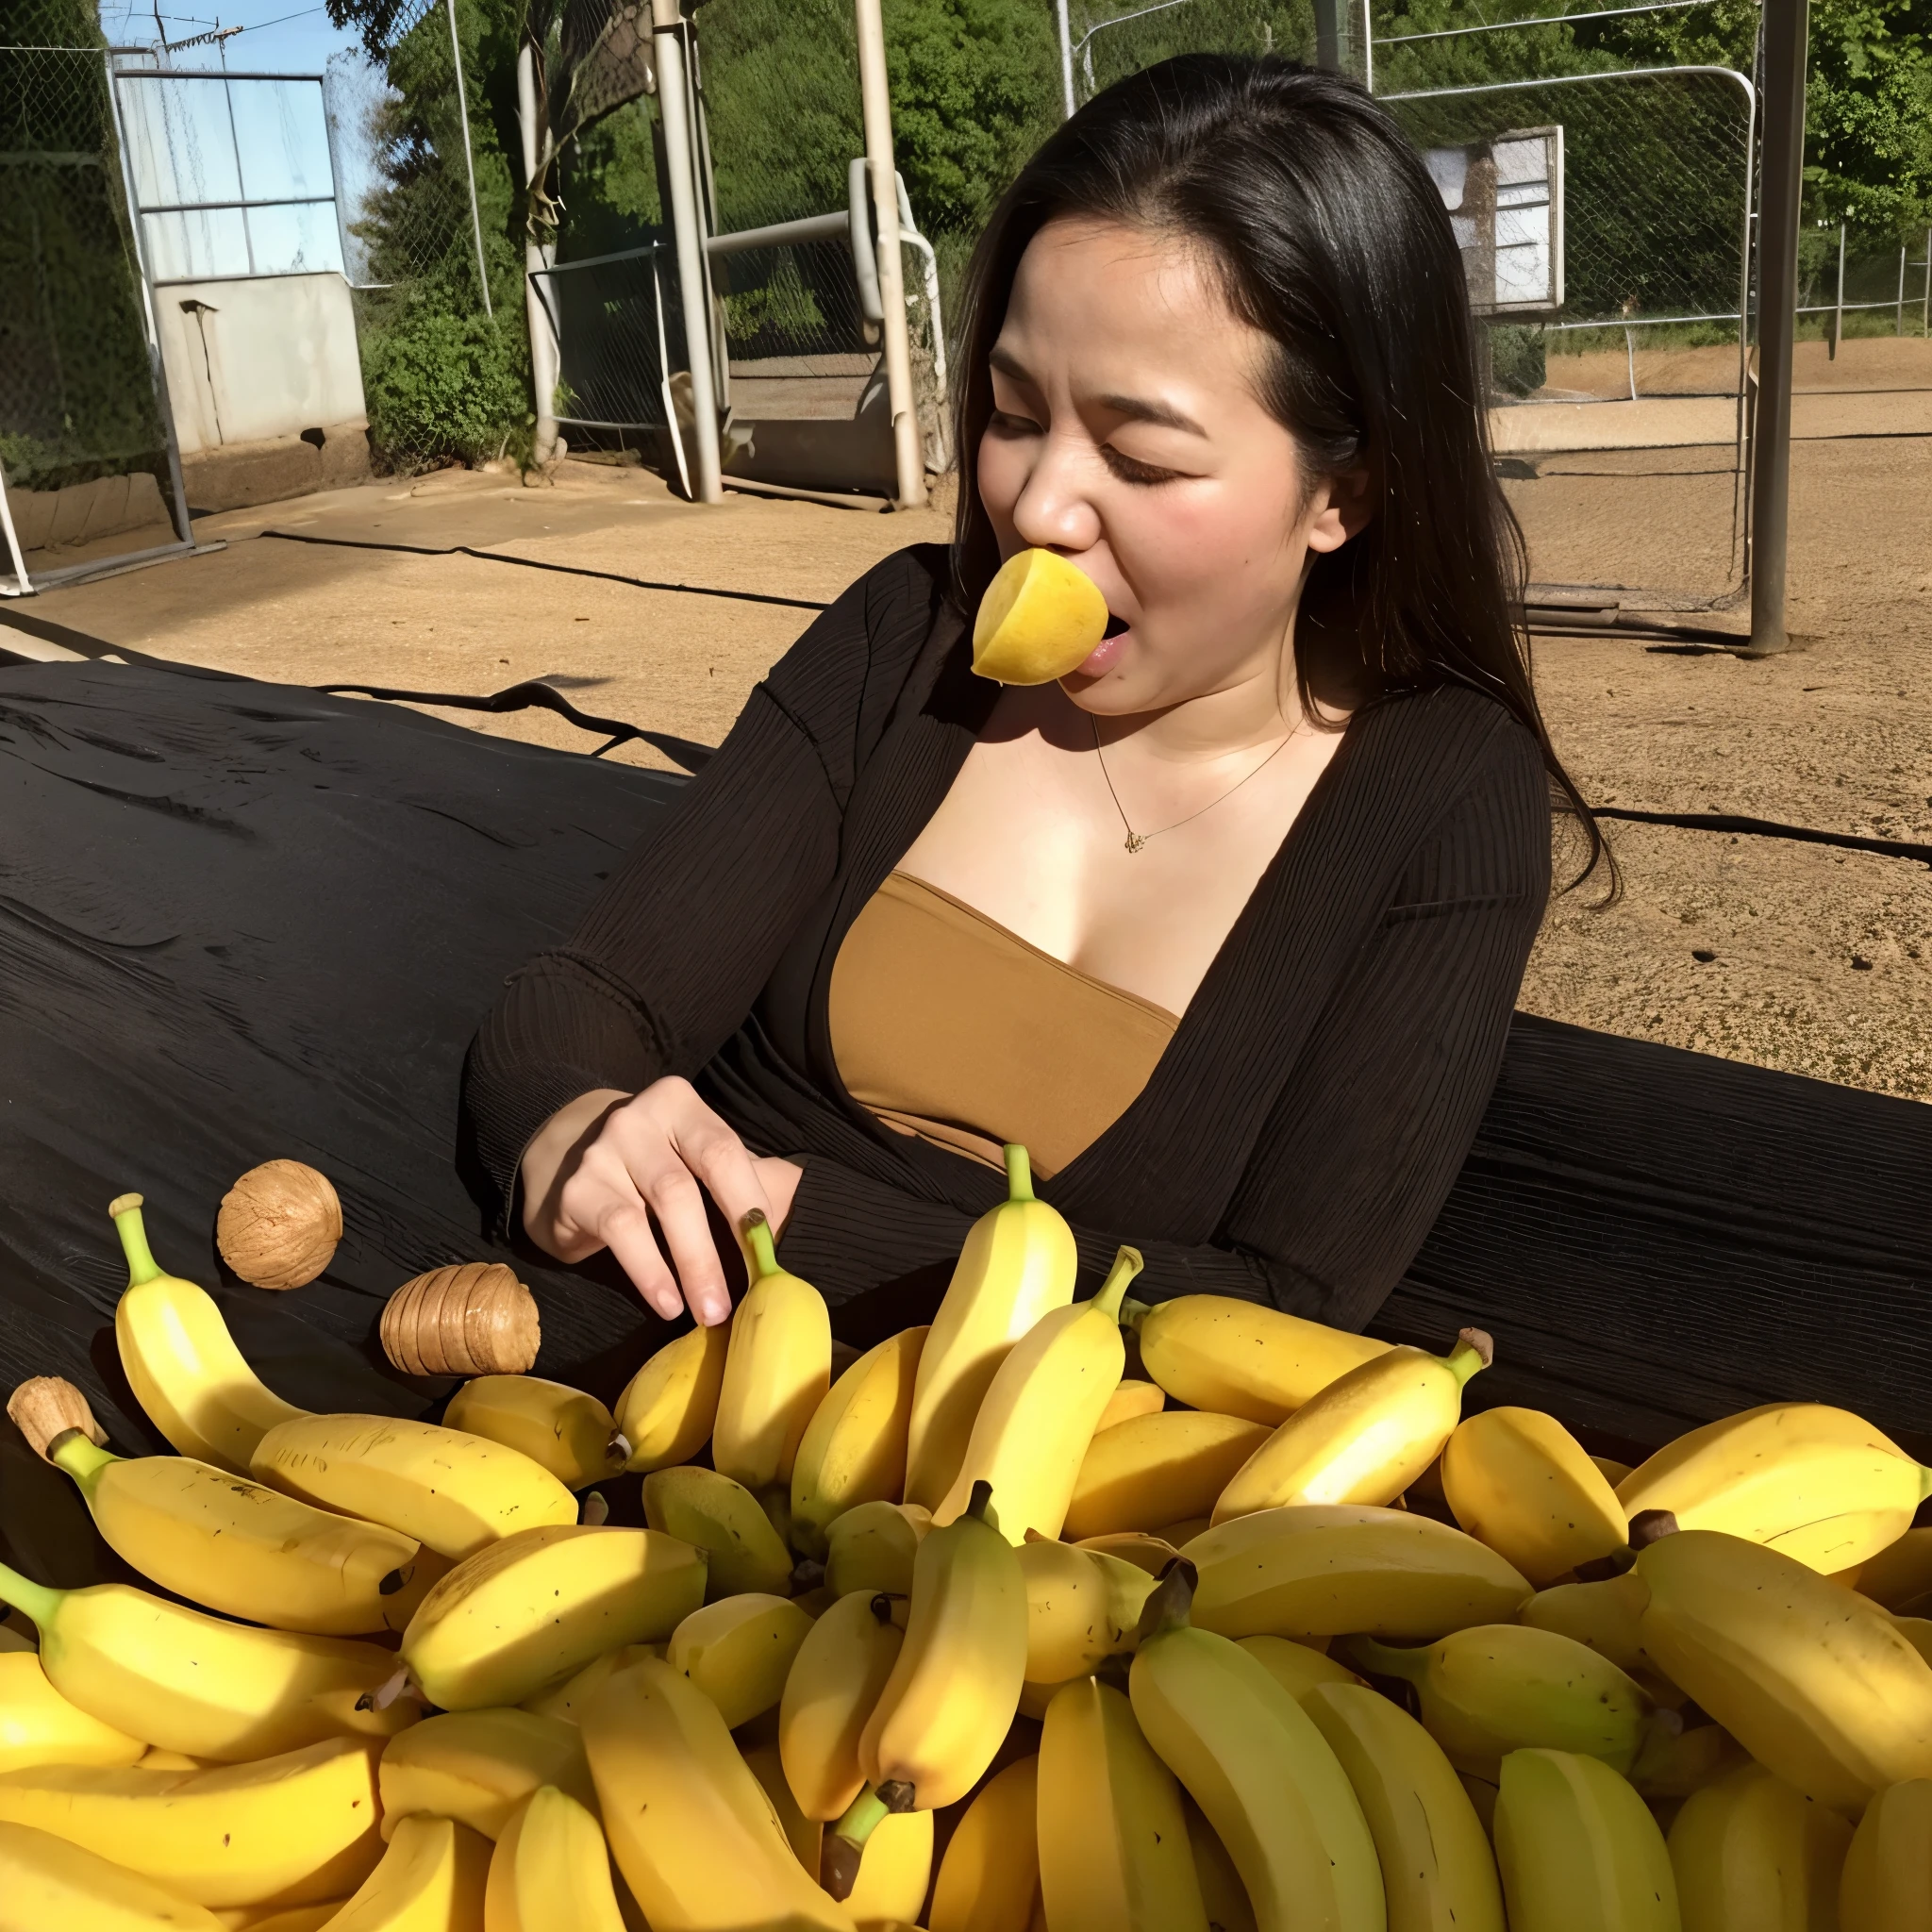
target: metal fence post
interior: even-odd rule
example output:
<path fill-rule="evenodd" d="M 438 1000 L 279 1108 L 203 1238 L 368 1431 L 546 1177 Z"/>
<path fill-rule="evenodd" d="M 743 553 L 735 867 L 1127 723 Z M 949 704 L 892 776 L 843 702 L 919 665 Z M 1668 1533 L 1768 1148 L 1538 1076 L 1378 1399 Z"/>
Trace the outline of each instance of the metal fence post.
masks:
<path fill-rule="evenodd" d="M 1764 140 L 1759 235 L 1758 374 L 1753 489 L 1754 530 L 1751 562 L 1752 622 L 1748 654 L 1761 657 L 1790 648 L 1786 611 L 1792 371 L 1796 315 L 1798 235 L 1805 139 L 1808 0 L 1764 0 Z"/>
<path fill-rule="evenodd" d="M 1056 9 L 1062 75 L 1064 118 L 1071 118 L 1076 108 L 1074 89 L 1069 0 L 1057 0 Z"/>
<path fill-rule="evenodd" d="M 1348 63 L 1348 11 L 1345 0 L 1315 0 L 1316 54 L 1314 62 L 1321 70 L 1340 74 L 1346 70 Z"/>
<path fill-rule="evenodd" d="M 1906 273 L 1907 249 L 1902 242 L 1900 251 L 1896 312 L 1895 319 L 1895 336 L 1903 336 L 1903 315 L 1905 296 Z"/>
<path fill-rule="evenodd" d="M 471 137 L 468 123 L 466 92 L 460 48 L 455 0 L 446 0 L 446 6 L 461 130 L 468 192 L 480 293 L 486 317 L 493 317 L 485 259 L 476 192 Z"/>
<path fill-rule="evenodd" d="M 1835 360 L 1837 349 L 1842 339 L 1847 225 L 1841 221 L 1838 257 L 1835 302 L 1828 351 L 1828 359 Z"/>

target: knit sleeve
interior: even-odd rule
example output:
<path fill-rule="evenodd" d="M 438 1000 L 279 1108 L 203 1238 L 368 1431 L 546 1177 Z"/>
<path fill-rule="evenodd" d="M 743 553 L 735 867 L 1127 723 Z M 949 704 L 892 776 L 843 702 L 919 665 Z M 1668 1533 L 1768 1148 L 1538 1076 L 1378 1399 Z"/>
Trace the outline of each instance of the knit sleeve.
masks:
<path fill-rule="evenodd" d="M 751 696 L 721 749 L 607 882 L 568 943 L 539 955 L 512 975 L 473 1041 L 465 1066 L 463 1101 L 469 1134 L 506 1216 L 525 1148 L 556 1109 L 592 1089 L 635 1091 L 668 1074 L 693 1075 L 745 1019 L 787 941 L 835 874 L 844 808 L 855 774 L 858 725 L 879 680 L 880 641 L 903 658 L 907 641 L 929 623 L 930 577 L 915 552 L 901 552 L 867 575 L 814 623 Z"/>

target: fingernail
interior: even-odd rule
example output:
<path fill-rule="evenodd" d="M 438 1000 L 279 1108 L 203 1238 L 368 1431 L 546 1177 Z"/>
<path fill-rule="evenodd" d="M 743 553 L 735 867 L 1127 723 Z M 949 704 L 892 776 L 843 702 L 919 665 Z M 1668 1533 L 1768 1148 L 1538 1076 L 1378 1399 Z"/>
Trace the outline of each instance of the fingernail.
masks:
<path fill-rule="evenodd" d="M 706 1326 L 717 1325 L 726 1320 L 730 1312 L 729 1301 L 723 1297 L 713 1296 L 703 1299 L 697 1319 Z"/>
<path fill-rule="evenodd" d="M 675 1295 L 664 1294 L 650 1297 L 650 1303 L 656 1313 L 662 1319 L 669 1320 L 675 1319 L 679 1311 L 680 1305 Z"/>

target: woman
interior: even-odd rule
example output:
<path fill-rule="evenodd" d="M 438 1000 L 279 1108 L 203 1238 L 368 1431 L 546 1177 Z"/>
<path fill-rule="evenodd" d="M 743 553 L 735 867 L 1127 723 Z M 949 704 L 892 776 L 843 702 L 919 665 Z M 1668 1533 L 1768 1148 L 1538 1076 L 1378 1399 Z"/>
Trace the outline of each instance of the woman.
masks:
<path fill-rule="evenodd" d="M 824 1290 L 853 1339 L 924 1318 L 974 1217 L 1004 1195 L 999 1143 L 1021 1141 L 1094 1268 L 1128 1239 L 1147 1256 L 1137 1296 L 1212 1290 L 1360 1327 L 1401 1276 L 1454 1181 L 1487 1100 L 1550 878 L 1551 781 L 1583 809 L 1548 744 L 1509 608 L 1522 592 L 1522 542 L 1489 473 L 1473 335 L 1456 242 L 1424 166 L 1389 117 L 1350 83 L 1275 61 L 1191 56 L 1136 75 L 1093 101 L 1049 140 L 1006 197 L 974 256 L 958 447 L 964 453 L 956 544 L 897 554 L 847 591 L 758 687 L 718 757 L 607 887 L 571 942 L 514 977 L 473 1045 L 465 1092 L 482 1161 L 532 1241 L 568 1262 L 608 1248 L 658 1314 L 728 1315 L 727 1227 L 757 1208 L 780 1230 L 784 1261 Z M 1000 559 L 1030 545 L 1057 550 L 1100 586 L 1113 620 L 1093 656 L 1057 686 L 1003 690 L 972 675 L 965 627 Z"/>

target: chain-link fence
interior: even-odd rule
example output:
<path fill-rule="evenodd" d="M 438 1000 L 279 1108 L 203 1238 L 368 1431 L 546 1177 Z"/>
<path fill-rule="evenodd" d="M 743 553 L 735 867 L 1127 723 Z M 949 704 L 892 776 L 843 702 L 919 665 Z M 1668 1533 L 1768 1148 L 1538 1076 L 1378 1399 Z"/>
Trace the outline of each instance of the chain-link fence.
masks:
<path fill-rule="evenodd" d="M 103 49 L 0 46 L 0 459 L 19 559 L 0 550 L 0 582 L 12 578 L 23 563 L 32 582 L 187 541 L 187 519 L 168 425 L 159 363 L 143 293 L 137 238 L 130 227 L 106 53 Z"/>

